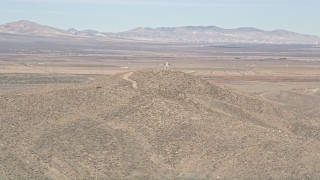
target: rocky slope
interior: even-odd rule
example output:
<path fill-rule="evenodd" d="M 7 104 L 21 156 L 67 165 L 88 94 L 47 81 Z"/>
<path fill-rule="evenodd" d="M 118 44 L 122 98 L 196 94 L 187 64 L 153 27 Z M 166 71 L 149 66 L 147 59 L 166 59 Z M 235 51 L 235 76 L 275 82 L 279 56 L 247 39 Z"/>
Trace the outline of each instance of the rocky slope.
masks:
<path fill-rule="evenodd" d="M 218 86 L 184 73 L 172 71 L 147 70 L 143 71 L 120 74 L 95 80 L 84 84 L 13 92 L 0 95 L 0 178 L 45 179 L 173 179 L 273 179 L 315 179 L 320 176 L 320 158 L 319 154 L 320 144 L 319 126 L 314 122 L 299 116 L 289 110 L 228 88 Z"/>

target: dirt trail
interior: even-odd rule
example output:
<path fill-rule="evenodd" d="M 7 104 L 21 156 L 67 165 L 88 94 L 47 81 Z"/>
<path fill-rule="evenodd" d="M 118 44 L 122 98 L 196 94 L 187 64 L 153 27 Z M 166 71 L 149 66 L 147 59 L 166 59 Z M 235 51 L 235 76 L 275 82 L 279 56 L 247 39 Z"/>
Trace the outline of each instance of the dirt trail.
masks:
<path fill-rule="evenodd" d="M 134 72 L 130 72 L 125 74 L 121 77 L 125 80 L 131 82 L 134 89 L 138 89 L 137 82 L 133 80 L 130 79 L 130 77 L 133 73 Z"/>
<path fill-rule="evenodd" d="M 266 92 L 260 95 L 261 98 L 269 102 L 278 104 L 284 106 L 285 104 L 271 100 L 266 98 L 265 95 L 270 93 L 277 92 L 275 91 L 270 91 Z"/>

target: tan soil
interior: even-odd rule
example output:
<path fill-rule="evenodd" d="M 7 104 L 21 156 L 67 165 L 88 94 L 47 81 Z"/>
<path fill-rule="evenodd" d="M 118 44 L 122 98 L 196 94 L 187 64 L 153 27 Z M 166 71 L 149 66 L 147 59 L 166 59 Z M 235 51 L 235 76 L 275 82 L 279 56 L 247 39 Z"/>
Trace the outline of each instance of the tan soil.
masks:
<path fill-rule="evenodd" d="M 43 88 L 5 93 L 0 96 L 0 178 L 23 179 L 217 179 L 316 179 L 320 177 L 320 133 L 320 127 L 312 120 L 304 117 L 282 106 L 223 87 L 209 83 L 199 78 L 181 72 L 156 70 L 146 70 L 105 77 L 83 84 Z"/>

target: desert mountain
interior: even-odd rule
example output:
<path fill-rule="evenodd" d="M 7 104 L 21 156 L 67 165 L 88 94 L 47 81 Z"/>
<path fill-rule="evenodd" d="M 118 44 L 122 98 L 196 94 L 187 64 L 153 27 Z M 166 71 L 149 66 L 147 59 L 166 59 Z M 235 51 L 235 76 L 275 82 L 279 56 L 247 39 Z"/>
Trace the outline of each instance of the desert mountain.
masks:
<path fill-rule="evenodd" d="M 64 37 L 68 36 L 75 37 L 100 38 L 114 38 L 155 41 L 169 42 L 198 43 L 204 44 L 209 43 L 247 43 L 254 44 L 258 43 L 267 44 L 316 44 L 320 42 L 320 38 L 316 36 L 306 35 L 296 33 L 283 30 L 266 31 L 249 27 L 233 29 L 225 29 L 213 26 L 197 26 L 175 27 L 144 28 L 140 28 L 118 33 L 109 33 L 92 30 L 86 30 L 80 31 L 72 28 L 66 31 L 23 20 L 3 25 L 0 26 L 0 33 L 5 33 L 25 35 L 57 37 L 61 36 Z"/>
<path fill-rule="evenodd" d="M 172 71 L 146 70 L 121 74 L 94 80 L 85 84 L 11 92 L 0 96 L 0 177 L 7 177 L 27 179 L 186 179 L 315 179 L 319 177 L 320 158 L 319 153 L 320 145 L 319 124 L 298 115 L 287 109 L 225 87 L 220 87 L 188 74 Z"/>
<path fill-rule="evenodd" d="M 38 36 L 47 36 L 51 37 L 60 36 L 66 36 L 71 35 L 66 32 L 66 31 L 59 29 L 47 26 L 24 20 L 19 21 L 5 24 L 0 26 L 0 33 L 17 34 L 23 35 Z"/>
<path fill-rule="evenodd" d="M 314 44 L 320 41 L 320 38 L 316 36 L 304 35 L 296 33 L 283 30 L 266 31 L 254 28 L 249 28 L 225 29 L 213 26 L 204 27 L 202 26 L 187 26 L 187 27 L 149 28 L 138 28 L 125 32 L 119 34 L 121 37 L 128 38 L 149 40 L 168 41 L 188 42 L 207 43 L 253 43 L 276 44 Z"/>

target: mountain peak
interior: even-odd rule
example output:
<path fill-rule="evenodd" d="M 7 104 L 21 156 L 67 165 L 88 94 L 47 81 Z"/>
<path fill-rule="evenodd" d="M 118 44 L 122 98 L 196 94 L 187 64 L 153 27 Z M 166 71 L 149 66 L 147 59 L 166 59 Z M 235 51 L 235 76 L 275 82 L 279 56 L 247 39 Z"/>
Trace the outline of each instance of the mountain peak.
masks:
<path fill-rule="evenodd" d="M 238 31 L 245 32 L 263 32 L 263 30 L 251 27 L 243 27 L 235 29 Z"/>
<path fill-rule="evenodd" d="M 19 21 L 8 23 L 3 25 L 8 28 L 15 28 L 28 27 L 43 26 L 41 25 L 31 21 L 25 20 L 19 20 Z"/>
<path fill-rule="evenodd" d="M 36 23 L 31 21 L 25 20 L 19 20 L 19 21 L 8 23 L 1 26 L 0 27 L 0 31 L 1 33 L 18 34 L 24 35 L 39 36 L 50 36 L 48 37 L 56 36 L 60 35 L 59 36 L 63 35 L 64 36 L 69 35 L 69 33 L 63 30 L 47 26 Z"/>
<path fill-rule="evenodd" d="M 27 20 L 18 20 L 20 21 L 12 22 L 12 24 L 37 24 L 37 23 Z"/>
<path fill-rule="evenodd" d="M 74 28 L 71 28 L 66 31 L 73 34 L 76 34 L 80 32 L 78 30 Z"/>

